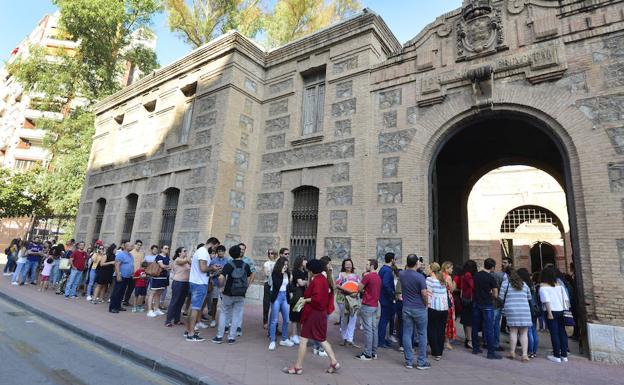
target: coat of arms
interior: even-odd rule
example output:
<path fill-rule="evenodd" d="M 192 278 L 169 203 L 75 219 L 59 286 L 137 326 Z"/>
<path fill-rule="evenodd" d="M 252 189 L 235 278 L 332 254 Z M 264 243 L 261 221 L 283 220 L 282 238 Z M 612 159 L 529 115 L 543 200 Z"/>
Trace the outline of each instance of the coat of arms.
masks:
<path fill-rule="evenodd" d="M 501 10 L 492 6 L 490 0 L 466 0 L 462 9 L 462 17 L 457 23 L 457 61 L 467 60 L 475 57 L 482 56 L 507 48 L 504 44 L 504 39 L 501 12 Z"/>

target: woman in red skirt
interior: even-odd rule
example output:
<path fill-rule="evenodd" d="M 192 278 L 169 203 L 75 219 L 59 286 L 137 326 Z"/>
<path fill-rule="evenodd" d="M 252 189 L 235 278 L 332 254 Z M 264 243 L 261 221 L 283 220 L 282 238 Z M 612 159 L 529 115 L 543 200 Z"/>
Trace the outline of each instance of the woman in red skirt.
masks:
<path fill-rule="evenodd" d="M 326 340 L 327 328 L 327 317 L 333 310 L 333 295 L 330 290 L 327 278 L 322 274 L 323 270 L 323 265 L 319 260 L 313 259 L 307 263 L 306 269 L 311 272 L 313 276 L 309 285 L 304 294 L 304 298 L 305 304 L 301 316 L 301 320 L 302 326 L 299 346 L 297 360 L 294 366 L 284 368 L 283 371 L 288 374 L 297 374 L 299 375 L 303 373 L 303 363 L 307 348 L 308 339 L 317 340 L 325 350 L 330 359 L 330 367 L 325 371 L 328 373 L 334 373 L 340 368 L 340 364 L 336 360 L 335 355 L 331 346 Z"/>

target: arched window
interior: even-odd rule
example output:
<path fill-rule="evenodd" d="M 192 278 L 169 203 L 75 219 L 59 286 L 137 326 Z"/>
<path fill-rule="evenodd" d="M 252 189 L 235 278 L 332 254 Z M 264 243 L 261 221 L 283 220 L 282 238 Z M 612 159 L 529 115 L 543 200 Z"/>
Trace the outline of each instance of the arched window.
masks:
<path fill-rule="evenodd" d="M 292 213 L 292 228 L 290 246 L 290 251 L 293 258 L 302 255 L 309 259 L 316 257 L 316 249 L 318 216 L 319 194 L 319 189 L 311 186 L 302 186 L 293 191 L 294 197 L 294 201 Z"/>
<path fill-rule="evenodd" d="M 96 210 L 95 223 L 92 239 L 92 245 L 100 238 L 100 233 L 104 216 L 105 209 L 106 205 L 106 199 L 101 198 L 96 201 L 97 212 Z"/>
<path fill-rule="evenodd" d="M 138 195 L 133 193 L 126 196 L 126 211 L 124 217 L 124 223 L 121 240 L 130 240 L 134 223 L 138 199 Z"/>
<path fill-rule="evenodd" d="M 175 222 L 180 191 L 178 188 L 170 188 L 165 191 L 165 202 L 162 213 L 162 222 L 159 240 L 159 246 L 166 245 L 171 246 L 173 231 L 174 233 Z"/>

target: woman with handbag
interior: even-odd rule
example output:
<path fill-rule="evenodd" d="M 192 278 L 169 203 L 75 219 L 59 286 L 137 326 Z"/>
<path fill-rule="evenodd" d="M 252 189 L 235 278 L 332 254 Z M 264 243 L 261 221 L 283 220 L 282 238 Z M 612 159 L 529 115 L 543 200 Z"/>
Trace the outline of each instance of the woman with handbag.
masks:
<path fill-rule="evenodd" d="M 543 269 L 541 273 L 541 283 L 539 293 L 540 297 L 546 317 L 546 322 L 550 333 L 553 352 L 553 355 L 548 355 L 546 358 L 555 363 L 568 362 L 568 339 L 565 327 L 564 312 L 569 309 L 569 299 L 563 286 L 559 285 L 556 278 L 556 272 L 554 267 L 550 266 Z"/>
<path fill-rule="evenodd" d="M 441 267 L 444 283 L 447 289 L 448 301 L 449 304 L 448 315 L 445 328 L 445 348 L 449 350 L 453 350 L 451 343 L 451 341 L 455 340 L 457 336 L 455 322 L 455 303 L 453 294 L 455 290 L 455 283 L 452 277 L 453 267 L 454 269 L 453 263 L 449 261 L 445 261 Z"/>
<path fill-rule="evenodd" d="M 291 340 L 295 345 L 299 345 L 300 341 L 299 336 L 301 329 L 301 311 L 296 311 L 295 306 L 301 297 L 303 297 L 305 289 L 308 284 L 308 273 L 306 270 L 306 265 L 307 261 L 304 256 L 298 256 L 295 260 L 293 267 L 291 287 L 292 295 L 290 302 L 290 307 L 289 318 L 292 325 L 292 335 Z"/>
<path fill-rule="evenodd" d="M 461 295 L 460 293 L 462 308 L 460 322 L 463 326 L 465 335 L 465 348 L 472 350 L 471 338 L 472 328 L 472 303 L 474 295 L 474 276 L 477 272 L 477 263 L 473 260 L 467 260 L 464 264 L 461 279 Z"/>
<path fill-rule="evenodd" d="M 510 351 L 506 358 L 515 359 L 515 352 L 519 335 L 522 348 L 522 362 L 529 362 L 528 351 L 528 329 L 532 326 L 531 313 L 529 305 L 531 300 L 530 289 L 514 269 L 510 269 L 507 275 L 508 279 L 503 280 L 499 294 L 499 298 L 502 302 L 502 308 L 507 320 L 507 324 L 510 328 Z"/>
<path fill-rule="evenodd" d="M 541 309 L 539 300 L 536 289 L 530 274 L 526 268 L 521 268 L 516 271 L 529 288 L 531 296 L 531 300 L 529 301 L 529 305 L 531 313 L 532 324 L 528 331 L 528 358 L 535 358 L 537 354 L 537 350 L 539 345 L 538 322 L 538 318 L 541 313 Z"/>
<path fill-rule="evenodd" d="M 116 244 L 112 243 L 106 250 L 105 256 L 100 253 L 96 254 L 97 259 L 93 262 L 97 264 L 95 281 L 96 285 L 92 299 L 92 303 L 96 304 L 104 302 L 104 296 L 107 291 L 108 287 L 112 284 L 114 271 Z"/>
<path fill-rule="evenodd" d="M 341 346 L 354 346 L 353 342 L 354 334 L 357 322 L 357 313 L 361 304 L 357 295 L 357 286 L 360 282 L 360 278 L 355 272 L 353 262 L 349 257 L 342 261 L 341 271 L 336 280 L 336 301 L 339 305 L 340 317 L 340 330 L 342 338 Z M 350 290 L 343 286 L 349 282 L 355 283 L 354 288 Z M 342 298 L 339 303 L 338 298 Z"/>

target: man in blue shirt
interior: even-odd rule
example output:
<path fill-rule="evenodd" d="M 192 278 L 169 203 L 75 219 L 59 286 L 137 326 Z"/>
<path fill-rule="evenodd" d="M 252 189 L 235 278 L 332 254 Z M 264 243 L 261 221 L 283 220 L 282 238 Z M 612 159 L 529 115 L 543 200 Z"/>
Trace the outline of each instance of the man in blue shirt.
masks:
<path fill-rule="evenodd" d="M 123 241 L 121 250 L 115 255 L 115 282 L 112 294 L 111 295 L 109 307 L 109 312 L 114 313 L 118 313 L 126 310 L 121 304 L 124 293 L 129 282 L 132 279 L 134 271 L 134 260 L 130 252 L 134 246 L 128 241 Z"/>
<path fill-rule="evenodd" d="M 23 283 L 25 284 L 30 272 L 30 285 L 36 285 L 37 277 L 37 269 L 40 263 L 41 257 L 45 255 L 43 252 L 43 246 L 40 237 L 35 237 L 33 242 L 30 242 L 27 247 L 27 260 L 23 274 L 22 284 Z"/>
<path fill-rule="evenodd" d="M 379 302 L 380 302 L 381 312 L 378 329 L 378 347 L 383 348 L 391 348 L 390 344 L 386 339 L 386 335 L 388 328 L 388 324 L 393 322 L 395 297 L 395 290 L 393 266 L 395 257 L 395 253 L 389 252 L 384 255 L 385 263 L 378 272 L 382 284 Z"/>

